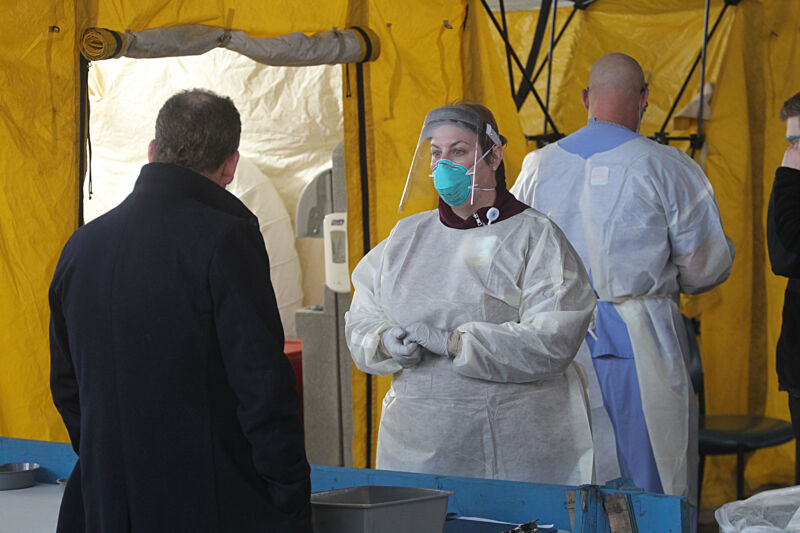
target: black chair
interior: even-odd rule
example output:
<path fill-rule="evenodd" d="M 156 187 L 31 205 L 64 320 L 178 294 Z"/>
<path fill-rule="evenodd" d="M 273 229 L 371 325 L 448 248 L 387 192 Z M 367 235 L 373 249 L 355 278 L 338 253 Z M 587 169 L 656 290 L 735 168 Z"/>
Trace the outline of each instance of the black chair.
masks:
<path fill-rule="evenodd" d="M 705 455 L 737 454 L 737 500 L 744 499 L 744 472 L 745 466 L 744 453 L 763 448 L 775 446 L 788 442 L 794 438 L 792 426 L 789 422 L 773 418 L 753 415 L 705 415 L 704 385 L 702 365 L 697 337 L 699 333 L 699 325 L 697 321 L 683 316 L 687 330 L 690 350 L 689 371 L 693 387 L 699 403 L 699 461 L 698 484 L 698 507 L 702 485 Z M 800 484 L 797 466 L 798 452 L 796 447 L 796 467 L 795 471 L 796 483 Z"/>

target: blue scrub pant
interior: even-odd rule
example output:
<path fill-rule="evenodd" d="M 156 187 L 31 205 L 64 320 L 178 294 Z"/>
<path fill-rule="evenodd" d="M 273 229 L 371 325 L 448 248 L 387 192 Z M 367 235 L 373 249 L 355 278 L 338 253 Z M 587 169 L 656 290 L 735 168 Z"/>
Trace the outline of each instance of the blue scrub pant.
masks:
<path fill-rule="evenodd" d="M 603 355 L 592 359 L 599 380 L 604 402 L 614 429 L 617 445 L 617 453 L 621 475 L 632 479 L 636 486 L 649 492 L 664 493 L 661 484 L 644 417 L 634 358 Z"/>

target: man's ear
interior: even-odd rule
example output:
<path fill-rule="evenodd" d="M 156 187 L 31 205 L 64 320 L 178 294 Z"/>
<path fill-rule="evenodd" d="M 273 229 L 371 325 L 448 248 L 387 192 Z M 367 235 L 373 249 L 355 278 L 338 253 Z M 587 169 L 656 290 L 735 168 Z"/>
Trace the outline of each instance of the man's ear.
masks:
<path fill-rule="evenodd" d="M 588 89 L 582 89 L 581 92 L 581 100 L 583 104 L 583 105 L 588 112 L 589 108 L 589 93 Z"/>
<path fill-rule="evenodd" d="M 148 162 L 152 163 L 153 161 L 154 151 L 155 141 L 154 139 L 150 141 L 148 148 Z"/>
<path fill-rule="evenodd" d="M 220 185 L 224 187 L 231 183 L 234 178 L 235 172 L 239 159 L 239 152 L 236 151 L 225 159 L 221 168 Z"/>

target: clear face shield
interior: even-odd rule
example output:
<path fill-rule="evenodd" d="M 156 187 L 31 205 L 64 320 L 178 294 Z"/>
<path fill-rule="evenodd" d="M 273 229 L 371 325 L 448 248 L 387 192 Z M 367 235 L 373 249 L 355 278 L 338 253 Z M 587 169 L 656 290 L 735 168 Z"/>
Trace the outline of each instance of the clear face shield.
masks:
<path fill-rule="evenodd" d="M 444 106 L 433 110 L 427 115 L 418 141 L 399 207 L 398 212 L 402 213 L 410 203 L 417 203 L 421 209 L 430 209 L 438 194 L 448 205 L 455 206 L 474 201 L 474 190 L 494 190 L 494 183 L 481 183 L 477 171 L 479 164 L 489 165 L 485 160 L 492 150 L 483 151 L 480 145 L 480 133 L 486 134 L 497 147 L 502 145 L 499 135 L 478 114 L 463 108 L 452 106 Z"/>

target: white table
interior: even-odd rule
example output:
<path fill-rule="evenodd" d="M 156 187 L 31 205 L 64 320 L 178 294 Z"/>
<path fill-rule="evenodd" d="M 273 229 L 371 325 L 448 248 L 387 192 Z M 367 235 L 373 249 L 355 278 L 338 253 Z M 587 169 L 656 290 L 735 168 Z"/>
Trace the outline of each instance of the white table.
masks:
<path fill-rule="evenodd" d="M 55 532 L 60 504 L 64 490 L 64 485 L 40 483 L 32 487 L 24 489 L 0 491 L 0 533 L 51 533 Z"/>

